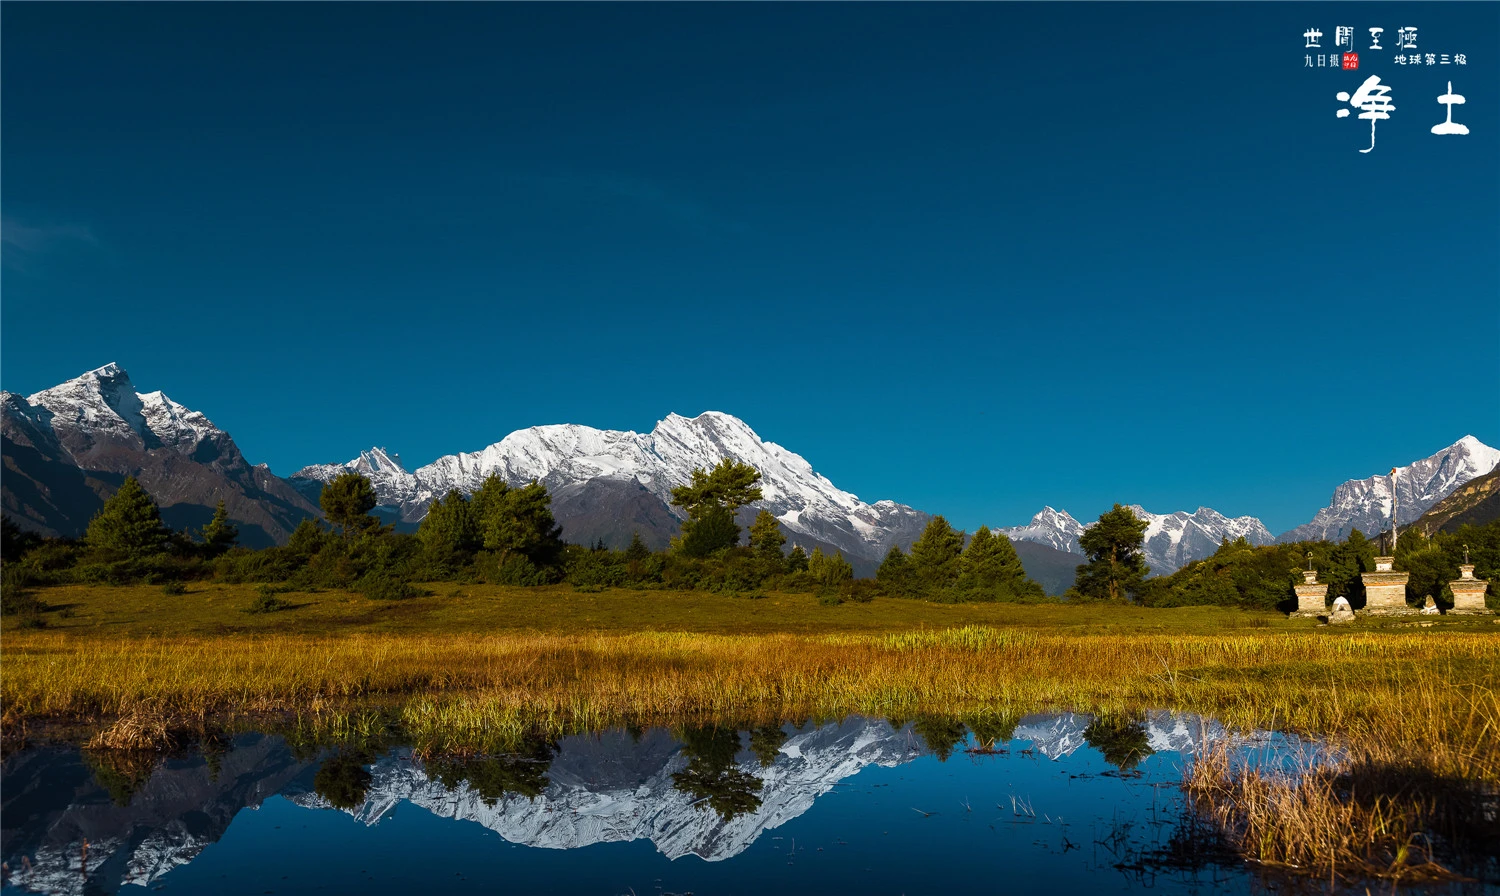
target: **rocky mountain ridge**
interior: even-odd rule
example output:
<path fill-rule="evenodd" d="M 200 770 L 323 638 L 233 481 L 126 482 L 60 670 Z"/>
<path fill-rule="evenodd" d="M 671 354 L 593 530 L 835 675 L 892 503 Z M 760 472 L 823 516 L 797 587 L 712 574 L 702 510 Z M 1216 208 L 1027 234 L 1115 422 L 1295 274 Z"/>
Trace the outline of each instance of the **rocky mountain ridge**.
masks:
<path fill-rule="evenodd" d="M 1398 526 L 1410 523 L 1463 485 L 1496 469 L 1500 464 L 1500 450 L 1486 445 L 1470 434 L 1439 452 L 1395 469 L 1396 522 Z M 1319 511 L 1310 522 L 1282 534 L 1277 540 L 1284 543 L 1305 540 L 1344 540 L 1355 527 L 1368 536 L 1389 530 L 1392 505 L 1391 475 L 1378 474 L 1364 479 L 1346 481 L 1336 488 L 1329 505 Z"/>
<path fill-rule="evenodd" d="M 266 467 L 249 465 L 228 433 L 215 426 L 203 413 L 186 408 L 159 391 L 138 393 L 125 370 L 113 363 L 24 398 L 11 392 L 0 392 L 0 428 L 5 468 L 3 503 L 6 513 L 25 526 L 49 535 L 79 536 L 95 511 L 129 474 L 137 477 L 162 508 L 163 519 L 174 528 L 198 527 L 209 519 L 218 500 L 224 500 L 230 517 L 240 526 L 242 543 L 258 547 L 284 541 L 299 520 L 318 514 L 314 505 Z"/>

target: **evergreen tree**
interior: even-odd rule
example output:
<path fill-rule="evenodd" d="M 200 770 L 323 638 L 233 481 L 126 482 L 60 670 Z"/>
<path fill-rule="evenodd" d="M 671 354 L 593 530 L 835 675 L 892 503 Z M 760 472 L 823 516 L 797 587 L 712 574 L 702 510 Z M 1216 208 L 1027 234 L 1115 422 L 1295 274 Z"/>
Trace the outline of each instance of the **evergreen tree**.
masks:
<path fill-rule="evenodd" d="M 691 483 L 673 488 L 671 504 L 684 508 L 687 516 L 682 525 L 681 550 L 689 556 L 705 557 L 738 544 L 740 531 L 734 520 L 734 512 L 740 507 L 762 498 L 762 491 L 757 484 L 761 474 L 752 467 L 726 458 L 708 472 L 696 467 L 691 473 Z"/>
<path fill-rule="evenodd" d="M 807 571 L 809 561 L 806 553 L 800 545 L 795 545 L 787 558 L 787 567 L 789 572 L 794 573 Z"/>
<path fill-rule="evenodd" d="M 893 545 L 876 571 L 876 579 L 883 591 L 890 596 L 907 597 L 912 596 L 913 592 L 908 558 L 899 546 Z"/>
<path fill-rule="evenodd" d="M 646 546 L 641 538 L 638 530 L 633 533 L 631 542 L 624 553 L 627 560 L 636 561 L 644 560 L 651 555 L 650 549 Z"/>
<path fill-rule="evenodd" d="M 550 509 L 551 495 L 538 481 L 532 480 L 528 485 L 517 488 L 505 488 L 483 498 L 483 516 L 479 523 L 485 549 L 496 552 L 502 560 L 516 555 L 523 556 L 538 568 L 556 565 L 564 547 L 561 537 L 561 527 L 557 525 Z"/>
<path fill-rule="evenodd" d="M 1077 568 L 1075 587 L 1085 597 L 1102 600 L 1123 601 L 1138 590 L 1149 571 L 1142 549 L 1147 524 L 1137 518 L 1130 509 L 1117 503 L 1080 536 L 1080 544 L 1089 560 Z"/>
<path fill-rule="evenodd" d="M 134 476 L 127 476 L 119 490 L 104 505 L 88 526 L 83 540 L 92 548 L 116 554 L 125 559 L 137 559 L 165 552 L 172 532 L 162 524 L 158 507 Z"/>
<path fill-rule="evenodd" d="M 320 494 L 319 504 L 330 523 L 339 527 L 347 541 L 353 535 L 378 526 L 378 519 L 367 514 L 377 505 L 376 493 L 368 478 L 352 471 L 341 474 L 325 485 Z"/>
<path fill-rule="evenodd" d="M 1019 557 L 1009 539 L 1002 533 L 993 533 L 985 526 L 980 527 L 963 553 L 960 565 L 959 588 L 970 595 L 986 599 L 1008 600 L 1023 597 L 1040 597 L 1044 595 L 1043 588 L 1028 577 Z"/>
<path fill-rule="evenodd" d="M 678 548 L 683 555 L 696 558 L 707 558 L 738 544 L 740 532 L 731 511 L 723 507 L 708 505 L 698 508 L 697 516 L 684 521 L 681 536 L 676 542 Z"/>
<path fill-rule="evenodd" d="M 779 561 L 784 559 L 783 549 L 786 539 L 780 528 L 778 520 L 769 510 L 761 509 L 750 527 L 750 545 L 757 555 Z"/>
<path fill-rule="evenodd" d="M 964 542 L 963 533 L 951 527 L 943 516 L 935 516 L 930 521 L 919 538 L 912 546 L 908 564 L 914 589 L 920 593 L 931 594 L 952 588 L 957 582 Z"/>
<path fill-rule="evenodd" d="M 471 502 L 457 490 L 451 490 L 445 497 L 433 500 L 418 529 L 418 534 L 429 557 L 440 563 L 466 563 L 482 546 L 482 540 Z"/>
<path fill-rule="evenodd" d="M 808 574 L 825 589 L 836 588 L 854 577 L 852 565 L 847 562 L 839 552 L 834 555 L 825 555 L 820 549 L 815 548 L 808 560 Z"/>
<path fill-rule="evenodd" d="M 1329 601 L 1341 596 L 1348 599 L 1353 608 L 1362 608 L 1365 602 L 1365 594 L 1361 573 L 1374 571 L 1375 545 L 1367 539 L 1359 529 L 1353 527 L 1346 541 L 1334 547 L 1330 555 L 1326 574 L 1320 571 L 1320 580 L 1329 583 Z"/>
<path fill-rule="evenodd" d="M 237 540 L 238 530 L 228 519 L 225 502 L 221 499 L 216 506 L 215 512 L 209 523 L 201 530 L 205 552 L 212 556 L 224 553 L 234 546 Z"/>
<path fill-rule="evenodd" d="M 7 561 L 13 561 L 18 560 L 42 541 L 35 532 L 24 531 L 8 517 L 0 517 L 0 559 Z"/>
<path fill-rule="evenodd" d="M 319 552 L 324 544 L 327 533 L 313 518 L 304 518 L 290 536 L 285 549 L 290 554 L 304 562 L 313 555 Z"/>

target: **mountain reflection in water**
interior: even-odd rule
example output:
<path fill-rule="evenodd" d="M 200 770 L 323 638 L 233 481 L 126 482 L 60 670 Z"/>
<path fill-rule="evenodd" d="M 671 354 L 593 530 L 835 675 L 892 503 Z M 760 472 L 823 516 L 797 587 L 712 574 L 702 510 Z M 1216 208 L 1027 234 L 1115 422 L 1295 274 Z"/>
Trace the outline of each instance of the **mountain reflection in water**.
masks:
<path fill-rule="evenodd" d="M 421 762 L 407 750 L 299 753 L 277 736 L 241 735 L 227 751 L 167 759 L 144 770 L 103 765 L 74 749 L 38 747 L 8 757 L 3 770 L 3 846 L 8 892 L 113 893 L 127 887 L 282 893 L 357 885 L 363 892 L 403 892 L 397 881 L 418 866 L 428 873 L 404 879 L 423 889 L 611 892 L 657 892 L 673 874 L 701 893 L 798 889 L 829 893 L 828 883 L 856 874 L 877 878 L 876 891 L 945 891 L 972 872 L 977 882 L 1075 866 L 1081 882 L 1103 873 L 1119 884 L 1123 850 L 1140 848 L 1140 838 L 1119 840 L 1120 824 L 1159 825 L 1153 836 L 1167 845 L 1162 787 L 1177 782 L 1185 756 L 1198 744 L 1231 736 L 1217 723 L 1161 713 L 1111 721 L 1077 714 L 1031 716 L 987 728 L 938 719 L 896 720 L 853 718 L 836 723 L 736 731 L 709 727 L 605 732 L 537 743 L 517 756 Z M 884 864 L 943 861 L 946 877 L 906 881 L 885 873 Z M 561 865 L 548 852 L 593 847 Z M 796 886 L 765 876 L 797 867 Z M 521 858 L 486 832 L 533 850 Z M 395 812 L 403 804 L 423 810 L 418 816 Z M 1252 749 L 1267 738 L 1236 738 Z M 1243 878 L 1240 868 L 1212 872 Z"/>

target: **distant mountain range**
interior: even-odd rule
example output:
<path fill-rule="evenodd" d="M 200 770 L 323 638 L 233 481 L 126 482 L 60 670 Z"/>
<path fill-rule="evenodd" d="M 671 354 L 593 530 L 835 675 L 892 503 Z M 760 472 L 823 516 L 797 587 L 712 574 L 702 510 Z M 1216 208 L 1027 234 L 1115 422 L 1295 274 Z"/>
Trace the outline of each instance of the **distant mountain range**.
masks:
<path fill-rule="evenodd" d="M 414 528 L 433 499 L 455 489 L 468 494 L 493 473 L 516 485 L 536 479 L 548 487 L 565 538 L 579 544 L 601 540 L 621 548 L 637 531 L 648 544 L 661 548 L 678 530 L 681 518 L 669 502 L 672 487 L 688 482 L 692 470 L 730 457 L 760 470 L 764 500 L 740 512 L 742 525 L 763 507 L 776 515 L 792 543 L 844 553 L 861 576 L 871 574 L 891 546 L 910 547 L 932 516 L 889 499 L 868 504 L 817 473 L 801 455 L 759 437 L 743 420 L 712 410 L 691 418 L 670 414 L 647 433 L 600 430 L 573 424 L 539 426 L 515 432 L 479 451 L 449 455 L 409 472 L 395 453 L 374 447 L 346 463 L 311 465 L 284 479 L 244 459 L 232 438 L 201 413 L 178 404 L 159 391 L 139 394 L 123 369 L 113 363 L 28 397 L 0 391 L 4 473 L 0 488 L 5 514 L 24 527 L 50 535 L 77 536 L 126 475 L 135 475 L 157 500 L 168 523 L 179 528 L 203 524 L 220 498 L 242 530 L 242 542 L 256 546 L 283 541 L 302 518 L 318 515 L 317 496 L 325 482 L 349 469 L 370 477 L 387 517 Z M 1154 573 L 1167 573 L 1212 553 L 1224 538 L 1271 544 L 1272 534 L 1254 517 L 1228 518 L 1209 508 L 1158 515 L 1132 505 L 1148 524 L 1145 551 Z M 1448 449 L 1397 470 L 1401 520 L 1411 521 L 1464 484 L 1500 466 L 1500 452 L 1467 435 Z M 1065 589 L 1082 557 L 1078 539 L 1086 527 L 1066 512 L 1046 507 L 1025 526 L 999 528 L 1015 542 L 1027 570 L 1053 594 Z M 1312 522 L 1281 536 L 1281 540 L 1345 536 L 1352 526 L 1376 533 L 1389 510 L 1389 489 L 1383 476 L 1345 483 Z"/>
<path fill-rule="evenodd" d="M 1226 537 L 1232 541 L 1242 537 L 1254 545 L 1270 544 L 1275 540 L 1258 519 L 1247 516 L 1230 519 L 1209 508 L 1200 508 L 1192 514 L 1182 511 L 1164 515 L 1147 511 L 1139 505 L 1129 505 L 1137 517 L 1147 522 L 1143 549 L 1152 574 L 1166 574 L 1212 554 Z M 1065 511 L 1044 507 L 1027 526 L 1000 528 L 1012 541 L 1030 541 L 1077 555 L 1081 563 L 1083 552 L 1078 539 L 1090 524 L 1082 524 Z"/>
<path fill-rule="evenodd" d="M 1356 527 L 1369 536 L 1389 529 L 1391 492 L 1389 476 L 1379 475 L 1360 480 L 1349 480 L 1337 488 L 1329 505 L 1318 512 L 1312 521 L 1273 538 L 1265 526 L 1255 517 L 1228 518 L 1207 507 L 1190 514 L 1183 511 L 1165 515 L 1152 513 L 1137 505 L 1130 505 L 1136 516 L 1148 522 L 1143 549 L 1153 574 L 1166 574 L 1212 554 L 1225 538 L 1233 541 L 1241 536 L 1254 545 L 1326 539 L 1340 542 Z M 1479 487 L 1462 491 L 1473 498 L 1431 526 L 1434 530 L 1450 519 L 1478 507 L 1461 521 L 1481 522 L 1500 517 L 1500 508 L 1485 511 L 1494 498 L 1493 472 L 1500 468 L 1500 452 L 1469 435 L 1433 455 L 1396 469 L 1398 524 L 1408 524 L 1468 483 L 1479 483 Z M 1000 528 L 1014 541 L 1028 541 L 1080 555 L 1079 538 L 1089 524 L 1080 523 L 1065 511 L 1045 507 L 1025 526 Z"/>

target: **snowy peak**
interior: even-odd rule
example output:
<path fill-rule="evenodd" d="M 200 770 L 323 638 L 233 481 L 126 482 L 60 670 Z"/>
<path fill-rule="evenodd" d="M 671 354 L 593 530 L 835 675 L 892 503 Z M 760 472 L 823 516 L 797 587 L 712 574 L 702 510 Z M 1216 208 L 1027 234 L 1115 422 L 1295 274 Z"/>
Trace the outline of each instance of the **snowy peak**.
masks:
<path fill-rule="evenodd" d="M 1153 574 L 1166 574 L 1212 555 L 1225 539 L 1233 541 L 1243 538 L 1252 545 L 1272 544 L 1274 539 L 1261 521 L 1254 517 L 1246 516 L 1230 519 L 1210 508 L 1201 507 L 1192 514 L 1182 511 L 1164 515 L 1151 513 L 1139 505 L 1130 505 L 1136 516 L 1148 523 L 1143 545 L 1147 561 Z"/>
<path fill-rule="evenodd" d="M 1060 551 L 1082 555 L 1082 550 L 1078 540 L 1086 528 L 1065 511 L 1056 510 L 1049 506 L 1035 514 L 1027 526 L 1013 527 L 1003 527 L 998 530 L 1012 540 L 1028 541 L 1043 544 Z"/>
<path fill-rule="evenodd" d="M 774 443 L 763 440 L 746 422 L 724 412 L 708 411 L 691 418 L 674 413 L 659 421 L 649 433 L 603 430 L 572 424 L 536 426 L 516 431 L 480 451 L 449 455 L 407 474 L 398 461 L 377 450 L 348 463 L 310 466 L 294 474 L 294 478 L 325 482 L 349 469 L 370 476 L 382 504 L 399 508 L 404 520 L 419 521 L 433 500 L 454 489 L 471 494 L 489 475 L 497 475 L 514 485 L 536 479 L 554 490 L 597 480 L 632 480 L 669 508 L 672 488 L 688 483 L 694 468 L 710 468 L 725 458 L 754 466 L 761 474 L 762 501 L 755 506 L 772 511 L 789 531 L 844 551 L 848 556 L 878 561 L 892 543 L 908 544 L 926 521 L 925 515 L 890 501 L 869 506 L 813 470 L 808 460 Z"/>
<path fill-rule="evenodd" d="M 139 450 L 166 447 L 191 455 L 204 440 L 222 441 L 227 446 L 232 441 L 204 415 L 172 400 L 162 392 L 137 393 L 127 371 L 117 364 L 111 363 L 29 397 L 26 401 L 33 409 L 44 409 L 50 426 L 75 459 L 105 442 L 119 443 Z M 26 413 L 14 402 L 8 402 L 7 412 Z"/>
<path fill-rule="evenodd" d="M 128 437 L 131 433 L 143 439 L 148 431 L 141 398 L 136 392 L 127 372 L 116 364 L 110 363 L 46 390 L 35 393 L 27 399 L 31 405 L 45 408 L 52 413 L 54 427 L 78 431 L 105 433 Z"/>
<path fill-rule="evenodd" d="M 1437 453 L 1395 469 L 1397 524 L 1402 525 L 1414 521 L 1434 505 L 1460 487 L 1500 466 L 1500 451 L 1485 444 L 1470 434 Z M 1391 477 L 1389 473 L 1378 473 L 1365 479 L 1347 481 L 1336 488 L 1329 505 L 1319 511 L 1310 522 L 1281 535 L 1278 540 L 1284 542 L 1325 539 L 1337 541 L 1347 538 L 1351 530 L 1357 528 L 1368 535 L 1388 530 L 1392 507 Z"/>
<path fill-rule="evenodd" d="M 1181 511 L 1169 514 L 1154 514 L 1139 505 L 1129 505 L 1136 516 L 1147 523 L 1143 546 L 1145 556 L 1153 574 L 1166 574 L 1213 554 L 1225 538 L 1233 541 L 1241 537 L 1256 545 L 1271 544 L 1274 538 L 1258 519 L 1248 516 L 1230 519 L 1210 508 L 1202 507 L 1192 513 Z M 1093 523 L 1081 524 L 1065 511 L 1044 507 L 1027 526 L 999 529 L 1012 539 L 1040 543 L 1055 549 L 1083 555 L 1078 539 Z"/>

